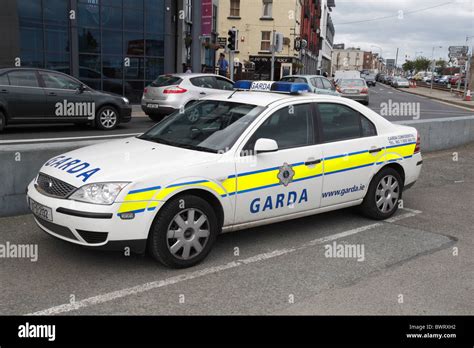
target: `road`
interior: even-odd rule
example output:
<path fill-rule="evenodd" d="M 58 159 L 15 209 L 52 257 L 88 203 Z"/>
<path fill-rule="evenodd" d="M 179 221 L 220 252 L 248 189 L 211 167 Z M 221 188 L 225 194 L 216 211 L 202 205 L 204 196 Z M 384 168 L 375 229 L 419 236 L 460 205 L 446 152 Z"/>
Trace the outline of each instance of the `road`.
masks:
<path fill-rule="evenodd" d="M 122 135 L 142 133 L 154 125 L 154 122 L 144 115 L 138 106 L 134 106 L 134 116 L 131 122 L 126 124 L 120 125 L 119 128 L 113 131 L 100 131 L 86 126 L 80 127 L 72 125 L 57 125 L 29 126 L 31 125 L 12 126 L 6 129 L 0 136 L 0 144 L 4 144 L 10 141 L 18 142 L 19 140 L 32 139 L 50 139 L 58 138 L 106 136 Z M 390 111 L 383 116 L 392 121 L 410 120 L 419 116 L 420 119 L 426 119 L 446 117 L 457 117 L 473 115 L 473 111 L 410 94 L 395 89 L 377 82 L 377 86 L 369 88 L 370 94 L 370 108 L 379 113 L 384 106 L 389 110 L 393 110 L 389 107 L 397 103 L 414 103 L 415 111 L 419 108 L 420 113 L 411 113 L 408 115 L 396 115 Z"/>
<path fill-rule="evenodd" d="M 169 270 L 154 262 L 150 257 L 88 250 L 56 240 L 42 232 L 35 225 L 31 215 L 0 219 L 0 244 L 38 244 L 38 260 L 7 258 L 0 259 L 0 314 L 133 314 L 142 315 L 173 314 L 375 314 L 472 314 L 474 310 L 474 243 L 472 207 L 474 203 L 474 144 L 453 150 L 428 154 L 425 158 L 421 177 L 415 186 L 404 194 L 404 209 L 389 221 L 377 222 L 361 217 L 352 209 L 348 209 L 222 235 L 209 256 L 202 264 L 187 270 Z M 328 258 L 326 246 L 332 244 L 364 247 L 360 258 Z M 453 161 L 453 151 L 458 153 L 458 161 Z"/>

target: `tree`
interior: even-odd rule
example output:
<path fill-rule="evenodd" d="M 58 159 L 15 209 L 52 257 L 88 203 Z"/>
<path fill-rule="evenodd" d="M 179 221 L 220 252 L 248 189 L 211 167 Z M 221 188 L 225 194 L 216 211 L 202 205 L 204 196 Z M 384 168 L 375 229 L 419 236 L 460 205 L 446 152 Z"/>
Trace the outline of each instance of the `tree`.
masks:
<path fill-rule="evenodd" d="M 418 57 L 414 62 L 415 67 L 416 71 L 428 71 L 430 67 L 431 63 L 431 62 L 428 58 L 424 57 Z"/>
<path fill-rule="evenodd" d="M 413 61 L 411 61 L 407 60 L 402 66 L 402 67 L 405 72 L 410 71 L 416 70 L 415 69 L 415 65 Z"/>
<path fill-rule="evenodd" d="M 438 59 L 435 64 L 436 68 L 435 69 L 438 74 L 442 74 L 444 70 L 447 66 L 448 65 L 447 61 L 443 59 Z"/>

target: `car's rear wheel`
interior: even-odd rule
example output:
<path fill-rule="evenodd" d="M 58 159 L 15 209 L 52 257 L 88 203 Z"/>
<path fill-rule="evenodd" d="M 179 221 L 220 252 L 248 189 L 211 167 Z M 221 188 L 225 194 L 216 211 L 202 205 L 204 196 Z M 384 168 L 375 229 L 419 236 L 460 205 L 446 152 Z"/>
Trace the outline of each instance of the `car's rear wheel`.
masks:
<path fill-rule="evenodd" d="M 99 110 L 96 116 L 96 125 L 98 129 L 105 130 L 111 130 L 115 129 L 118 125 L 119 121 L 118 114 L 117 110 L 114 107 L 110 106 L 105 106 L 100 109 Z"/>
<path fill-rule="evenodd" d="M 6 118 L 3 112 L 0 111 L 0 131 L 1 133 L 4 129 L 6 124 Z"/>
<path fill-rule="evenodd" d="M 199 263 L 207 256 L 211 249 L 220 230 L 216 214 L 210 204 L 202 198 L 191 195 L 183 195 L 173 199 L 161 208 L 151 227 L 148 243 L 148 248 L 151 255 L 157 260 L 166 266 L 174 268 L 184 268 L 193 266 Z"/>
<path fill-rule="evenodd" d="M 402 179 L 399 173 L 394 168 L 387 167 L 378 172 L 372 180 L 367 193 L 361 206 L 360 207 L 363 214 L 371 218 L 378 220 L 386 219 L 393 215 L 398 210 L 398 201 L 402 198 L 403 184 Z"/>

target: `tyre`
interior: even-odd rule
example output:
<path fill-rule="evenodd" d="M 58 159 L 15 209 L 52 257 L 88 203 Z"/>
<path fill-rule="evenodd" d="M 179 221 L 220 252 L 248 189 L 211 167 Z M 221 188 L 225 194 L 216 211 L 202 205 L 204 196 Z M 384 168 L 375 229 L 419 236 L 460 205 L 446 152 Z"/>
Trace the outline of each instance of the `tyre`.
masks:
<path fill-rule="evenodd" d="M 152 120 L 156 122 L 159 122 L 163 120 L 166 116 L 165 114 L 149 114 L 148 117 Z"/>
<path fill-rule="evenodd" d="M 96 121 L 95 119 L 96 126 L 98 129 L 105 130 L 112 130 L 116 128 L 118 126 L 119 120 L 118 112 L 117 111 L 114 107 L 110 106 L 105 106 L 101 108 L 100 108 L 96 115 Z"/>
<path fill-rule="evenodd" d="M 199 197 L 191 195 L 183 195 L 172 199 L 160 210 L 152 225 L 148 241 L 148 249 L 151 255 L 158 261 L 168 267 L 175 268 L 185 268 L 193 266 L 199 263 L 207 256 L 211 249 L 221 228 L 218 223 L 218 219 L 214 210 L 208 202 Z"/>
<path fill-rule="evenodd" d="M 0 112 L 0 131 L 1 133 L 4 129 L 6 124 L 6 118 L 3 112 L 1 110 Z"/>
<path fill-rule="evenodd" d="M 389 167 L 385 167 L 374 176 L 370 184 L 366 195 L 360 207 L 361 212 L 368 217 L 377 220 L 382 220 L 390 217 L 398 210 L 398 201 L 402 198 L 403 184 L 400 174 L 394 169 Z"/>

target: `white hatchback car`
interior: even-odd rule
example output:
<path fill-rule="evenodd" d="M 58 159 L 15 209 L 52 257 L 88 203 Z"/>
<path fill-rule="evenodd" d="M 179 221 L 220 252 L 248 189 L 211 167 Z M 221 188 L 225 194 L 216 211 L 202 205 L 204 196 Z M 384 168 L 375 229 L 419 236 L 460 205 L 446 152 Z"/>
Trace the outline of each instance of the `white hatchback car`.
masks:
<path fill-rule="evenodd" d="M 419 137 L 415 128 L 393 124 L 355 101 L 340 97 L 303 93 L 309 88 L 306 84 L 251 82 L 239 81 L 233 94 L 211 96 L 203 99 L 181 112 L 176 112 L 140 136 L 95 145 L 72 151 L 53 158 L 46 162 L 27 189 L 28 203 L 38 224 L 44 231 L 63 240 L 88 247 L 116 249 L 129 248 L 137 252 L 144 252 L 146 247 L 155 258 L 170 267 L 188 267 L 196 264 L 206 257 L 219 233 L 282 221 L 352 206 L 360 206 L 362 212 L 375 219 L 386 219 L 396 212 L 403 191 L 414 184 L 420 173 L 422 162 Z M 268 91 L 251 91 L 247 89 L 263 89 Z"/>

